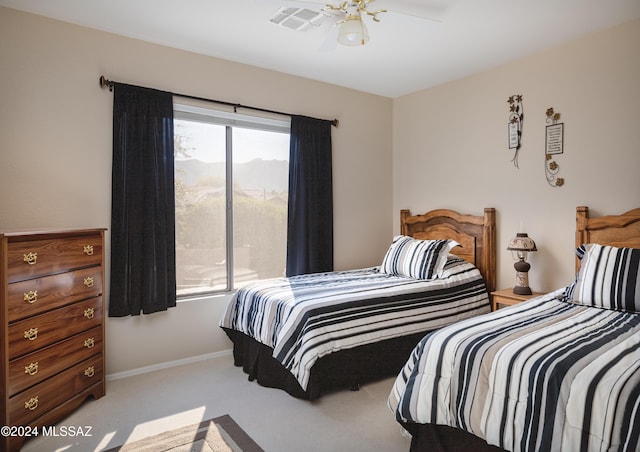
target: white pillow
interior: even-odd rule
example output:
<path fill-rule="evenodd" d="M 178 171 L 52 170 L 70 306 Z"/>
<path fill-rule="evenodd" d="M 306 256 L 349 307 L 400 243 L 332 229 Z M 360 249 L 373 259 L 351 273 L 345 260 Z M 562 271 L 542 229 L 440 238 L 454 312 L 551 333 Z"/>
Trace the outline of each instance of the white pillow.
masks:
<path fill-rule="evenodd" d="M 407 276 L 419 279 L 434 279 L 440 276 L 446 263 L 447 257 L 451 249 L 460 244 L 453 240 L 419 240 L 403 235 L 399 235 L 394 238 L 383 260 L 380 271 L 387 274 Z"/>

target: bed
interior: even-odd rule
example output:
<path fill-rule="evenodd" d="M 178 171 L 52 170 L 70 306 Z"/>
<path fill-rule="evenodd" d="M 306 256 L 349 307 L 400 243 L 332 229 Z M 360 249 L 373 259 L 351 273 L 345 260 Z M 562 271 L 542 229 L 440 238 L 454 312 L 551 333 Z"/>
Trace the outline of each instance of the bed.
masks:
<path fill-rule="evenodd" d="M 397 378 L 389 395 L 388 404 L 396 419 L 412 437 L 411 451 L 482 450 L 540 451 L 639 450 L 640 435 L 640 208 L 622 214 L 590 218 L 588 207 L 578 207 L 576 213 L 576 279 L 565 287 L 516 305 L 457 323 L 426 335 L 416 347 Z"/>
<path fill-rule="evenodd" d="M 250 381 L 256 380 L 262 386 L 282 389 L 297 398 L 313 400 L 328 392 L 344 389 L 357 390 L 361 384 L 396 375 L 406 361 L 409 353 L 426 332 L 456 321 L 488 312 L 490 308 L 488 293 L 495 289 L 495 209 L 487 207 L 482 215 L 463 214 L 449 209 L 439 209 L 415 216 L 408 210 L 400 211 L 400 234 L 394 238 L 379 267 L 271 279 L 257 282 L 239 289 L 231 299 L 219 323 L 233 343 L 234 365 L 242 367 Z M 428 250 L 419 256 L 431 256 L 427 259 L 411 260 L 419 250 Z"/>

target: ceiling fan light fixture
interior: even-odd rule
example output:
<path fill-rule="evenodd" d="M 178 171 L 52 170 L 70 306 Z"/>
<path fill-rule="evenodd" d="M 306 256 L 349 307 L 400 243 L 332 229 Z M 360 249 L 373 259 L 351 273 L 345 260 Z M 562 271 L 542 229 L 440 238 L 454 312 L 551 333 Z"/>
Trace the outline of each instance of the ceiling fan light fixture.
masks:
<path fill-rule="evenodd" d="M 369 35 L 367 27 L 363 22 L 360 15 L 348 15 L 344 21 L 340 26 L 337 39 L 340 44 L 350 46 L 365 45 L 369 40 Z"/>

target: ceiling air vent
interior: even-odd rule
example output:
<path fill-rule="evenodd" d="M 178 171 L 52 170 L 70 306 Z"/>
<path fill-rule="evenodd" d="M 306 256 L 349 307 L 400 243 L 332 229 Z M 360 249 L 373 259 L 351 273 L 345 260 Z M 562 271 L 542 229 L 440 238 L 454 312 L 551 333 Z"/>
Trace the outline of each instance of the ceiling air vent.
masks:
<path fill-rule="evenodd" d="M 320 26 L 326 15 L 321 11 L 316 11 L 304 8 L 290 8 L 285 7 L 277 9 L 270 19 L 271 22 L 282 27 L 297 31 L 303 31 Z"/>

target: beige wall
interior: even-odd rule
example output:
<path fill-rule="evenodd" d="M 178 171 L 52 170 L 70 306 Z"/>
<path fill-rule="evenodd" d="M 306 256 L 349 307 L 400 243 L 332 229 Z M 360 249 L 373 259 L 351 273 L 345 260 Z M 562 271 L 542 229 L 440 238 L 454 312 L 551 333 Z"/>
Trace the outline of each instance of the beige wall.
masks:
<path fill-rule="evenodd" d="M 393 220 L 389 214 L 392 202 L 391 145 L 391 100 L 339 87 L 126 38 L 7 9 L 0 10 L 0 228 L 110 227 L 112 129 L 111 122 L 113 95 L 99 87 L 98 78 L 103 74 L 109 79 L 187 94 L 323 118 L 340 120 L 340 127 L 334 130 L 335 267 L 339 269 L 375 265 L 380 262 L 392 234 Z M 111 374 L 228 349 L 230 344 L 217 325 L 227 296 L 181 303 L 167 312 L 147 316 L 107 320 L 107 372 Z"/>
<path fill-rule="evenodd" d="M 393 232 L 398 232 L 398 209 L 409 208 L 416 212 L 442 207 L 480 213 L 486 205 L 498 209 L 499 287 L 513 285 L 513 262 L 505 247 L 522 220 L 541 251 L 532 256 L 531 286 L 537 290 L 550 290 L 567 283 L 573 276 L 574 207 L 588 204 L 596 214 L 617 213 L 640 205 L 640 126 L 638 107 L 640 103 L 640 20 L 630 23 L 481 74 L 393 100 L 135 40 L 0 8 L 0 228 L 85 227 L 110 227 L 112 95 L 98 87 L 99 75 L 123 82 L 323 118 L 338 118 L 341 126 L 334 131 L 335 262 L 337 270 L 379 264 Z M 216 325 L 228 296 L 187 301 L 163 314 L 107 320 L 107 373 L 113 374 L 228 349 L 229 343 Z M 565 153 L 557 158 L 567 185 L 559 189 L 547 186 L 543 170 L 545 111 L 550 106 L 560 112 L 565 126 Z M 508 96 L 523 94 L 525 117 L 519 170 L 513 166 L 507 144 Z"/>
<path fill-rule="evenodd" d="M 411 208 L 415 213 L 441 206 L 481 214 L 483 207 L 495 207 L 497 211 L 498 288 L 511 287 L 515 281 L 512 256 L 505 248 L 522 221 L 527 232 L 536 241 L 539 252 L 531 254 L 530 286 L 535 290 L 546 292 L 570 283 L 575 275 L 573 258 L 576 205 L 588 205 L 593 214 L 617 214 L 640 206 L 640 21 L 634 21 L 477 75 L 395 99 L 393 106 L 393 213 L 402 208 Z M 555 159 L 566 182 L 562 188 L 551 187 L 546 183 L 544 167 L 546 111 L 550 106 L 560 113 L 565 130 L 564 153 Z M 513 156 L 507 145 L 508 97 L 514 94 L 522 94 L 525 118 L 518 170 L 510 161 Z"/>

